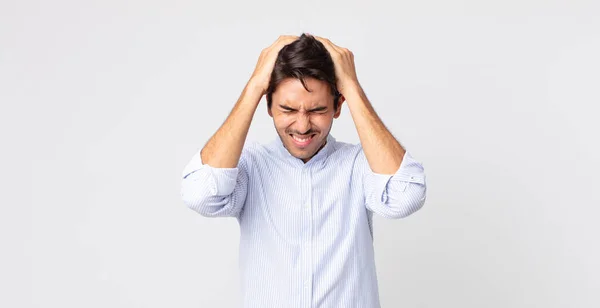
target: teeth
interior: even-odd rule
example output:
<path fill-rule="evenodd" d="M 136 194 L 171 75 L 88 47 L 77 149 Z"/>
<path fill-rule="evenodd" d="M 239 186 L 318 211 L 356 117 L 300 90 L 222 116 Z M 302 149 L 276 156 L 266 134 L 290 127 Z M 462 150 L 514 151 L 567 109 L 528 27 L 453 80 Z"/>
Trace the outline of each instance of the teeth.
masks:
<path fill-rule="evenodd" d="M 311 138 L 312 137 L 304 138 L 300 138 L 295 135 L 292 135 L 292 137 L 296 140 L 300 142 L 305 142 Z"/>

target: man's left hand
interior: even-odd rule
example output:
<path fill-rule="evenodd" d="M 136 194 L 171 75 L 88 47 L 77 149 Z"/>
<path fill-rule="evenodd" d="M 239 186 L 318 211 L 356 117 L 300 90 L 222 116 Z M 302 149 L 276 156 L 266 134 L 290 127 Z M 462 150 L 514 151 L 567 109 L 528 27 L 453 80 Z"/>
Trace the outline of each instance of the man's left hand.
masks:
<path fill-rule="evenodd" d="M 335 45 L 328 39 L 317 36 L 313 36 L 323 44 L 330 54 L 334 63 L 337 80 L 336 84 L 339 92 L 347 98 L 350 93 L 347 92 L 360 88 L 356 73 L 353 53 L 349 49 Z"/>

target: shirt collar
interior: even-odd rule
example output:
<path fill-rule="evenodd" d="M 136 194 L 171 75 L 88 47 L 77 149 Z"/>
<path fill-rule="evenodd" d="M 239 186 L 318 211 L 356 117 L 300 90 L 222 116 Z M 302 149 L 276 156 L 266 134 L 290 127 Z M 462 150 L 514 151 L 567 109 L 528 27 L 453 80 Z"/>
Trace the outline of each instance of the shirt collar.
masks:
<path fill-rule="evenodd" d="M 276 136 L 274 140 L 270 143 L 270 147 L 281 157 L 297 166 L 304 167 L 312 166 L 313 165 L 322 166 L 325 161 L 333 151 L 335 148 L 336 139 L 331 134 L 327 134 L 326 143 L 306 164 L 300 159 L 293 156 L 285 147 L 279 135 Z"/>

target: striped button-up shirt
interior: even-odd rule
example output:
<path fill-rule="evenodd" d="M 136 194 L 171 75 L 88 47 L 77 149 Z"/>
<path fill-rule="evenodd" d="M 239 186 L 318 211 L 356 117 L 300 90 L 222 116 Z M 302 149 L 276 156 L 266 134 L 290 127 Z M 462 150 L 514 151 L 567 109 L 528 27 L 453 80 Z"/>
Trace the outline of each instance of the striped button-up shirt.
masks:
<path fill-rule="evenodd" d="M 218 168 L 203 164 L 198 150 L 183 170 L 181 196 L 187 206 L 205 217 L 235 217 L 240 225 L 239 262 L 242 306 L 256 308 L 360 307 L 371 308 L 380 307 L 374 255 L 372 217 L 374 213 L 390 219 L 406 217 L 421 208 L 425 202 L 426 186 L 423 165 L 406 152 L 399 168 L 393 175 L 377 174 L 371 170 L 361 145 L 339 142 L 329 133 L 325 146 L 306 163 L 290 154 L 278 136 L 273 142 L 263 145 L 256 142 L 246 142 L 236 168 Z"/>

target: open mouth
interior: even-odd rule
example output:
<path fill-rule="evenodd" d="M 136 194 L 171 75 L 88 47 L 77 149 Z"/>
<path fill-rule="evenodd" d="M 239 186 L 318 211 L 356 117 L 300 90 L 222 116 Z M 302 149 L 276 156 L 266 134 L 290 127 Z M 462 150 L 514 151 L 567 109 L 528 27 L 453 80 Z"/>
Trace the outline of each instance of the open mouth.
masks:
<path fill-rule="evenodd" d="M 299 135 L 291 134 L 290 133 L 291 139 L 296 146 L 299 147 L 305 147 L 309 145 L 312 141 L 314 137 L 317 134 L 305 135 Z"/>

